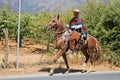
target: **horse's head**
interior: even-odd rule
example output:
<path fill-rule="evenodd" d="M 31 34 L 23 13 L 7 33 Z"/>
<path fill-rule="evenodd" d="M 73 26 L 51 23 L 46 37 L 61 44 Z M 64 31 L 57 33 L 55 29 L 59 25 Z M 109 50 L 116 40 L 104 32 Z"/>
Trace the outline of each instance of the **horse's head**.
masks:
<path fill-rule="evenodd" d="M 57 28 L 59 24 L 60 19 L 59 18 L 59 14 L 56 16 L 47 24 L 46 29 L 50 30 L 51 29 L 57 29 Z"/>

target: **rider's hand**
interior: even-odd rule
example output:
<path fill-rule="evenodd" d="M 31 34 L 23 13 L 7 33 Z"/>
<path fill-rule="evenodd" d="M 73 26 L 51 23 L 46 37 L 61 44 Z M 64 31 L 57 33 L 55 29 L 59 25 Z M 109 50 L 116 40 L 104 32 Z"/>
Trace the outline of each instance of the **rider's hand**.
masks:
<path fill-rule="evenodd" d="M 69 28 L 69 25 L 67 25 L 69 24 L 65 25 L 65 27 L 68 31 Z"/>
<path fill-rule="evenodd" d="M 66 27 L 69 28 L 69 24 L 67 24 Z"/>

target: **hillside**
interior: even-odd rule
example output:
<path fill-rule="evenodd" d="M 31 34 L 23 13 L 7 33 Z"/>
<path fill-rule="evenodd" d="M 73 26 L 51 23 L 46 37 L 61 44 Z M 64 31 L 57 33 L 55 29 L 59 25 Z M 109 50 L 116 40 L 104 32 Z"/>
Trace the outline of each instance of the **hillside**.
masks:
<path fill-rule="evenodd" d="M 45 11 L 50 11 L 55 12 L 58 11 L 56 12 L 60 11 L 69 10 L 70 9 L 79 7 L 83 5 L 88 1 L 86 0 L 22 0 L 22 12 L 35 13 Z M 0 0 L 0 7 L 1 7 L 5 4 L 7 4 L 8 5 L 9 3 L 11 11 L 18 11 L 18 0 Z M 96 1 L 98 0 L 94 0 L 92 1 Z M 106 0 L 102 0 L 104 1 Z"/>

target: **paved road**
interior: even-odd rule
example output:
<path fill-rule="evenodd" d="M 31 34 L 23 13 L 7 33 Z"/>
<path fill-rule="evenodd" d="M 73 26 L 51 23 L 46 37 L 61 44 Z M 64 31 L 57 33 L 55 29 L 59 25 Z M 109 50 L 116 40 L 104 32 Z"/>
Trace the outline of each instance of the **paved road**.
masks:
<path fill-rule="evenodd" d="M 64 74 L 59 74 L 61 73 L 57 74 L 56 74 L 52 76 L 48 76 L 48 74 L 44 74 L 40 75 L 41 74 L 37 75 L 26 75 L 14 76 L 4 77 L 0 77 L 0 80 L 120 80 L 120 71 L 116 71 L 112 72 L 114 71 L 110 72 L 112 71 L 108 71 L 106 72 L 94 72 L 89 74 L 77 72 L 76 73 Z"/>

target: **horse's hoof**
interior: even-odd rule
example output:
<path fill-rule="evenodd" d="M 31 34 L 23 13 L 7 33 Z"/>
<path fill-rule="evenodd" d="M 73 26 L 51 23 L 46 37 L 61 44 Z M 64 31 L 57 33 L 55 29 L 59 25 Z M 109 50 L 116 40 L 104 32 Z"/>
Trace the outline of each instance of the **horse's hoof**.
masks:
<path fill-rule="evenodd" d="M 91 70 L 89 70 L 86 72 L 87 74 L 91 73 Z"/>
<path fill-rule="evenodd" d="M 54 74 L 54 70 L 50 70 L 49 76 L 52 76 Z"/>
<path fill-rule="evenodd" d="M 69 74 L 69 71 L 66 71 L 65 74 Z"/>
<path fill-rule="evenodd" d="M 54 73 L 49 73 L 49 76 L 52 76 L 53 74 Z"/>
<path fill-rule="evenodd" d="M 87 70 L 82 70 L 82 73 L 85 73 L 86 71 Z"/>

